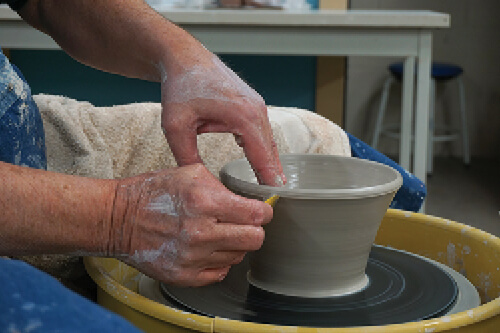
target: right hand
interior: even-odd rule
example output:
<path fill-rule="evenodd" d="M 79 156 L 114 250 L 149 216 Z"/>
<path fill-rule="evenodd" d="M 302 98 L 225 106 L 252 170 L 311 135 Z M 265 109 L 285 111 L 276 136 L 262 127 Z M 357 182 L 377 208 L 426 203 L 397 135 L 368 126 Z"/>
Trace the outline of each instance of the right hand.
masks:
<path fill-rule="evenodd" d="M 113 213 L 113 223 L 111 232 L 109 252 L 153 278 L 169 284 L 184 286 L 201 286 L 222 280 L 227 274 L 231 266 L 240 262 L 246 253 L 260 248 L 264 239 L 263 225 L 272 219 L 272 208 L 263 202 L 244 198 L 234 194 L 227 189 L 201 164 L 163 170 L 118 181 L 117 191 Z"/>

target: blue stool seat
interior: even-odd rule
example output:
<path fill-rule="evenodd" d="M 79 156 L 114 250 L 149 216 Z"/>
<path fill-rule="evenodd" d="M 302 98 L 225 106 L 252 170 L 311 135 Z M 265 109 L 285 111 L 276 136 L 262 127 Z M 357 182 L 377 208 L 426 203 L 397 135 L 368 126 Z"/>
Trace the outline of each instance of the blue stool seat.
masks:
<path fill-rule="evenodd" d="M 445 80 L 452 79 L 462 74 L 463 70 L 460 66 L 455 65 L 451 64 L 439 63 L 432 63 L 431 68 L 431 77 L 436 80 Z M 401 79 L 403 71 L 403 62 L 393 63 L 393 64 L 389 65 L 389 70 L 396 78 Z"/>
<path fill-rule="evenodd" d="M 453 64 L 439 63 L 431 63 L 431 70 L 430 94 L 429 113 L 429 133 L 427 147 L 427 172 L 432 174 L 433 162 L 433 142 L 440 142 L 457 140 L 461 135 L 462 143 L 462 155 L 465 166 L 470 164 L 470 153 L 467 124 L 467 120 L 465 100 L 465 93 L 462 78 L 463 69 L 459 66 Z M 445 82 L 453 78 L 457 83 L 458 90 L 460 117 L 460 121 L 461 125 L 459 129 L 453 128 L 448 124 L 444 124 L 437 129 L 434 123 L 434 111 L 436 88 L 436 82 Z M 371 147 L 377 149 L 380 137 L 383 133 L 389 137 L 399 139 L 400 135 L 399 130 L 401 124 L 383 124 L 386 111 L 391 86 L 397 80 L 401 80 L 403 72 L 403 62 L 390 64 L 388 68 L 391 74 L 384 82 L 380 102 L 379 109 L 373 134 Z"/>

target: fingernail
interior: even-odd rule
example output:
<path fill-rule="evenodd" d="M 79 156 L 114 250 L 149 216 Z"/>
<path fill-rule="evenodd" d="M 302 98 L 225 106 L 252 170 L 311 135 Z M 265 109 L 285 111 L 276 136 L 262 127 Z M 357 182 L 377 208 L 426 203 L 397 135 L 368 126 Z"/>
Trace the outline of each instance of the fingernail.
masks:
<path fill-rule="evenodd" d="M 285 185 L 287 181 L 286 176 L 282 173 L 277 175 L 276 176 L 274 181 L 276 186 L 281 187 Z"/>
<path fill-rule="evenodd" d="M 218 277 L 219 281 L 225 280 L 224 279 L 227 275 L 227 273 L 222 273 L 219 275 L 219 279 Z"/>
<path fill-rule="evenodd" d="M 285 175 L 285 174 L 282 173 L 281 175 L 282 185 L 285 185 L 287 183 L 287 179 Z"/>
<path fill-rule="evenodd" d="M 276 175 L 274 181 L 275 185 L 279 187 L 283 186 L 284 184 L 283 180 L 282 175 Z"/>
<path fill-rule="evenodd" d="M 264 214 L 261 208 L 255 208 L 253 214 L 253 220 L 256 225 L 260 225 L 263 223 L 264 219 Z"/>

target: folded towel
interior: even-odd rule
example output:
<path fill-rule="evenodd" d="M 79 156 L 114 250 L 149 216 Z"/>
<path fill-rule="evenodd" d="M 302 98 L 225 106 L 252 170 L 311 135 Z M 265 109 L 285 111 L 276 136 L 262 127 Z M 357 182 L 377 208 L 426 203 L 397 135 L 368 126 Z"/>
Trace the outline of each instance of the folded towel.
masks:
<path fill-rule="evenodd" d="M 126 177 L 154 170 L 177 166 L 160 126 L 161 108 L 160 103 L 140 103 L 108 107 L 96 107 L 89 103 L 77 101 L 66 97 L 45 95 L 34 96 L 43 118 L 46 138 L 48 170 L 69 174 L 108 179 Z M 291 108 L 269 107 L 268 113 L 277 147 L 280 153 L 313 153 L 350 156 L 350 147 L 347 135 L 339 126 L 320 116 L 309 111 Z M 223 165 L 230 161 L 244 156 L 243 151 L 236 143 L 232 134 L 222 133 L 206 133 L 198 136 L 198 146 L 201 157 L 209 170 L 217 176 Z"/>

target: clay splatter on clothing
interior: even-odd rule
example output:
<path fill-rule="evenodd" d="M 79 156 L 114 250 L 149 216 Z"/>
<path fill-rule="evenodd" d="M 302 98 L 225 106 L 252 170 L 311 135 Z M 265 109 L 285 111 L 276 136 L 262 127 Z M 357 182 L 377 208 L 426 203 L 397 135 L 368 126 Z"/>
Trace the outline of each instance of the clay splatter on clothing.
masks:
<path fill-rule="evenodd" d="M 30 88 L 22 75 L 18 69 L 10 63 L 8 59 L 0 52 L 0 161 L 11 163 L 17 165 L 41 169 L 46 169 L 46 158 L 45 141 L 42 120 L 37 106 L 32 98 Z"/>

